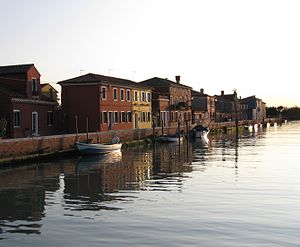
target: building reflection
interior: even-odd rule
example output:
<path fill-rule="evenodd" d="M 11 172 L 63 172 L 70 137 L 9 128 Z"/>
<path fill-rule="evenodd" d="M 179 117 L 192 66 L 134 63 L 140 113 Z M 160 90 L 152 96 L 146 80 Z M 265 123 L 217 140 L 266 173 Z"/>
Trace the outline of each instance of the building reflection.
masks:
<path fill-rule="evenodd" d="M 65 211 L 98 210 L 115 210 L 120 208 L 120 202 L 131 200 L 135 195 L 134 191 L 151 190 L 154 185 L 156 190 L 166 191 L 166 187 L 181 189 L 184 174 L 192 171 L 192 147 L 184 144 L 176 145 L 157 144 L 153 147 L 139 147 L 126 150 L 122 153 L 93 157 L 75 157 L 71 159 L 60 160 L 19 168 L 0 170 L 0 239 L 2 234 L 16 233 L 37 234 L 41 232 L 41 221 L 48 209 L 59 202 L 64 210 L 64 215 L 72 215 Z M 172 183 L 167 182 L 172 178 Z M 163 185 L 162 180 L 166 181 Z"/>
<path fill-rule="evenodd" d="M 59 174 L 62 172 L 66 174 L 74 172 L 72 160 L 65 160 L 62 162 L 58 161 L 50 164 L 44 164 L 40 166 L 30 166 L 14 169 L 0 170 L 0 233 L 8 232 L 9 233 L 23 233 L 27 234 L 34 233 L 39 234 L 40 232 L 41 224 L 37 223 L 45 216 L 45 208 L 46 192 L 56 192 L 59 188 Z"/>

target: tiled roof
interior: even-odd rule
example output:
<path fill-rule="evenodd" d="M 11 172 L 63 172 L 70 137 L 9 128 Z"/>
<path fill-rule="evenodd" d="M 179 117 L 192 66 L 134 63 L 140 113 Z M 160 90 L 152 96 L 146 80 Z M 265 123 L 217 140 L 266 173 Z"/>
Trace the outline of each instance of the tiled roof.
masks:
<path fill-rule="evenodd" d="M 11 90 L 7 88 L 1 87 L 0 85 L 0 92 L 1 92 L 11 97 L 25 98 L 27 96 L 23 94 L 21 94 L 18 92 Z"/>
<path fill-rule="evenodd" d="M 62 85 L 63 84 L 76 84 L 95 83 L 99 82 L 104 83 L 115 85 L 131 87 L 135 87 L 151 89 L 152 88 L 145 85 L 141 85 L 135 82 L 130 80 L 124 79 L 108 76 L 101 75 L 97 74 L 89 73 L 84 75 L 70 79 L 58 82 L 58 84 Z"/>
<path fill-rule="evenodd" d="M 0 75 L 13 74 L 27 73 L 27 71 L 35 64 L 23 64 L 19 65 L 12 65 L 0 66 Z"/>
<path fill-rule="evenodd" d="M 169 79 L 164 79 L 157 77 L 153 77 L 153 78 L 140 82 L 139 84 L 145 85 L 153 87 L 171 86 L 177 86 L 186 88 L 191 89 L 191 87 L 184 85 L 180 83 L 177 83 L 173 81 L 167 80 Z"/>

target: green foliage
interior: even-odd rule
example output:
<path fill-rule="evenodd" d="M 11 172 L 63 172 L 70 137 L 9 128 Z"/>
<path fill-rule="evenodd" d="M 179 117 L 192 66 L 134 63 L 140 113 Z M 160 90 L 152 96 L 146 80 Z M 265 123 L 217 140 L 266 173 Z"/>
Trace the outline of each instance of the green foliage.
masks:
<path fill-rule="evenodd" d="M 266 112 L 267 117 L 269 117 L 273 118 L 278 117 L 278 112 L 277 107 L 267 107 Z"/>
<path fill-rule="evenodd" d="M 300 108 L 296 106 L 288 108 L 286 107 L 280 106 L 278 107 L 268 107 L 267 110 L 267 117 L 279 117 L 281 113 L 283 115 L 281 116 L 285 119 L 292 120 L 300 120 Z"/>
<path fill-rule="evenodd" d="M 295 106 L 296 107 L 286 108 L 284 109 L 282 113 L 284 118 L 285 118 L 289 120 L 299 120 L 300 118 L 300 108 Z"/>

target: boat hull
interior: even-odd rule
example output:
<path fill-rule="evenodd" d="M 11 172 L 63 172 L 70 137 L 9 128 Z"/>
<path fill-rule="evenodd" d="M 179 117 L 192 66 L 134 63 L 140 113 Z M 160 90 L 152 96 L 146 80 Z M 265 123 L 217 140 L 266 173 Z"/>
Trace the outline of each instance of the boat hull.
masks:
<path fill-rule="evenodd" d="M 110 153 L 116 151 L 120 151 L 122 146 L 122 144 L 93 144 L 83 143 L 77 142 L 76 145 L 77 148 L 81 154 L 105 154 Z"/>

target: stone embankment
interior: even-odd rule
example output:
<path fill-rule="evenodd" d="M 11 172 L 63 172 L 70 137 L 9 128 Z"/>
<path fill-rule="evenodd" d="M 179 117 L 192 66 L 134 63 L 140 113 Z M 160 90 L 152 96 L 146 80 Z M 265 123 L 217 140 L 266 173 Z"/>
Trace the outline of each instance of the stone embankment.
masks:
<path fill-rule="evenodd" d="M 177 127 L 159 128 L 152 129 L 137 129 L 92 133 L 81 133 L 76 136 L 76 134 L 67 134 L 47 136 L 12 139 L 0 139 L 0 165 L 18 163 L 25 160 L 38 158 L 50 155 L 54 155 L 68 152 L 75 151 L 75 145 L 76 141 L 88 141 L 92 143 L 109 143 L 114 136 L 118 136 L 122 143 L 128 143 L 146 139 L 152 137 L 154 132 L 155 135 L 161 135 L 163 130 L 163 134 L 175 134 L 177 130 Z M 215 123 L 213 122 L 208 125 L 212 132 L 224 131 L 235 128 L 235 122 L 231 122 Z M 240 121 L 238 125 L 242 126 L 246 124 L 255 124 L 255 121 Z M 182 126 L 181 131 L 185 133 L 186 128 Z M 277 120 L 269 120 L 269 122 L 276 121 Z"/>

